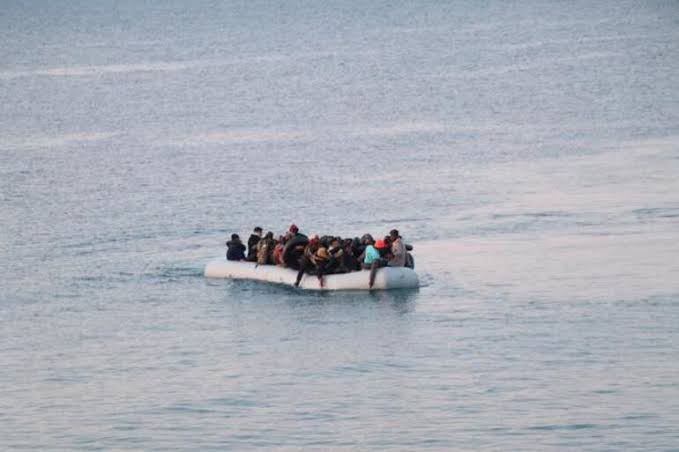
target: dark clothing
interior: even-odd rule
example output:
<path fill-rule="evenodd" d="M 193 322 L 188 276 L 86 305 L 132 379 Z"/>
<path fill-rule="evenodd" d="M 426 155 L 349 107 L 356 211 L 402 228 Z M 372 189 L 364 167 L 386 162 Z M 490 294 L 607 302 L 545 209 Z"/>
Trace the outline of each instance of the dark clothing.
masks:
<path fill-rule="evenodd" d="M 328 249 L 329 259 L 324 268 L 323 274 L 338 273 L 345 273 L 351 270 L 344 267 L 344 249 L 341 247 L 331 247 Z"/>
<path fill-rule="evenodd" d="M 360 270 L 360 267 L 351 247 L 348 247 L 344 249 L 342 262 L 341 267 L 343 269 L 347 272 L 351 272 L 353 271 Z"/>
<path fill-rule="evenodd" d="M 296 279 L 295 286 L 299 286 L 304 273 L 309 273 L 315 269 L 314 265 L 310 258 L 306 256 L 302 256 L 300 260 L 299 269 Z"/>
<path fill-rule="evenodd" d="M 230 241 L 226 242 L 227 250 L 226 256 L 227 260 L 234 261 L 239 261 L 245 259 L 245 252 L 246 248 L 244 244 L 239 240 L 235 241 Z"/>
<path fill-rule="evenodd" d="M 257 260 L 257 245 L 261 238 L 258 234 L 251 234 L 248 240 L 247 260 L 253 262 Z"/>
<path fill-rule="evenodd" d="M 354 238 L 352 242 L 352 248 L 353 254 L 356 259 L 358 259 L 365 250 L 365 246 L 358 238 Z"/>
<path fill-rule="evenodd" d="M 406 260 L 405 267 L 413 269 L 415 265 L 414 258 L 411 253 L 406 253 Z"/>

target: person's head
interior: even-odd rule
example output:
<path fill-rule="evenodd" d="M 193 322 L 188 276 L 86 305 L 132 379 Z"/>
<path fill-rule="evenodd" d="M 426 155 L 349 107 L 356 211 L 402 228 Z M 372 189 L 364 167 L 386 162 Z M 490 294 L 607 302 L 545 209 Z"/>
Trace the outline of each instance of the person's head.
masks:
<path fill-rule="evenodd" d="M 284 235 L 280 235 L 278 239 L 278 243 L 285 244 L 287 240 L 286 236 Z"/>
<path fill-rule="evenodd" d="M 384 240 L 380 239 L 378 239 L 374 244 L 374 246 L 376 249 L 381 250 L 385 248 L 385 245 Z"/>
<path fill-rule="evenodd" d="M 373 237 L 369 234 L 364 234 L 361 238 L 361 243 L 365 245 L 372 244 L 374 241 Z"/>
<path fill-rule="evenodd" d="M 297 234 L 299 232 L 299 228 L 294 224 L 291 224 L 289 228 L 289 232 L 293 234 Z"/>
<path fill-rule="evenodd" d="M 389 234 L 391 236 L 392 240 L 395 240 L 399 238 L 399 231 L 395 229 L 392 229 Z"/>
<path fill-rule="evenodd" d="M 231 236 L 231 241 L 239 241 L 240 239 L 238 234 L 234 233 Z"/>
<path fill-rule="evenodd" d="M 388 236 L 385 236 L 383 240 L 384 240 L 385 246 L 387 246 L 388 247 L 392 242 L 393 241 L 391 236 L 387 235 Z"/>
<path fill-rule="evenodd" d="M 340 240 L 337 238 L 333 238 L 330 243 L 333 248 L 337 248 L 340 247 Z"/>
<path fill-rule="evenodd" d="M 274 236 L 273 232 L 269 231 L 268 233 L 267 231 L 265 238 L 269 239 L 273 239 L 274 237 Z"/>
<path fill-rule="evenodd" d="M 258 226 L 254 228 L 254 234 L 259 236 L 261 237 L 263 232 L 262 228 Z"/>

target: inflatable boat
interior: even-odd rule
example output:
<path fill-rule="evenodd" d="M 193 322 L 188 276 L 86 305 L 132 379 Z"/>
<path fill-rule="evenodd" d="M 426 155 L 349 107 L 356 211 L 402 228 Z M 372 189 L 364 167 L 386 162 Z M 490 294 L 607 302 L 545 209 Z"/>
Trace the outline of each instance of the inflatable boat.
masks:
<path fill-rule="evenodd" d="M 252 262 L 238 261 L 229 261 L 222 257 L 209 262 L 205 267 L 205 277 L 216 278 L 246 279 L 293 286 L 296 280 L 297 270 L 271 265 L 258 265 Z M 340 274 L 330 274 L 323 277 L 324 284 L 321 288 L 318 278 L 314 275 L 305 274 L 300 283 L 300 288 L 312 290 L 371 290 L 369 286 L 369 270 Z M 372 290 L 414 288 L 419 287 L 419 279 L 417 274 L 413 269 L 405 267 L 387 267 L 378 269 Z"/>

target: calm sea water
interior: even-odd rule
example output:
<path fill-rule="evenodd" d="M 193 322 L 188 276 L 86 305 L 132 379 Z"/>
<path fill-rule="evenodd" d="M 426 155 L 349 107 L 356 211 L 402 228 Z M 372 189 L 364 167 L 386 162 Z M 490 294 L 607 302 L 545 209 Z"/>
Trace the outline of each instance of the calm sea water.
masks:
<path fill-rule="evenodd" d="M 21 2 L 9 0 L 0 9 L 0 449 L 321 449 L 670 450 L 679 448 L 679 7 L 676 2 L 346 2 Z M 381 234 L 396 226 L 414 247 L 423 287 L 415 291 L 315 294 L 275 286 L 202 278 L 203 264 L 223 252 L 223 241 L 234 230 L 245 236 L 255 224 L 280 232 L 292 221 L 308 233 Z"/>

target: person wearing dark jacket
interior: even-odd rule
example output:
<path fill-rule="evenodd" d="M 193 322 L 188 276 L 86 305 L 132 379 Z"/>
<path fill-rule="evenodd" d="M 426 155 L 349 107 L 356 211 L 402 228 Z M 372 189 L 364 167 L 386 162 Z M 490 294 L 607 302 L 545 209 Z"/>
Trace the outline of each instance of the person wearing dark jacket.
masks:
<path fill-rule="evenodd" d="M 239 238 L 238 234 L 231 234 L 231 240 L 226 242 L 227 250 L 226 259 L 230 261 L 240 261 L 245 259 L 245 252 L 246 248 Z"/>
<path fill-rule="evenodd" d="M 354 240 L 358 242 L 358 239 L 354 239 L 346 238 L 343 245 L 344 246 L 343 261 L 342 268 L 349 272 L 360 270 L 360 264 L 356 258 L 354 244 Z"/>
<path fill-rule="evenodd" d="M 257 245 L 261 238 L 263 233 L 262 227 L 255 227 L 253 232 L 250 236 L 248 240 L 247 260 L 253 262 L 257 261 Z"/>

